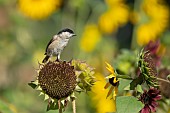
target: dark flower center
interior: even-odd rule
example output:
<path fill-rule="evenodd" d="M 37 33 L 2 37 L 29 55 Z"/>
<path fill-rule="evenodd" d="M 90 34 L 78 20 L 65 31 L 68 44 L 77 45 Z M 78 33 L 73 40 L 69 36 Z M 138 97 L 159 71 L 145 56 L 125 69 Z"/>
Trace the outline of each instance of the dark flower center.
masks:
<path fill-rule="evenodd" d="M 116 77 L 111 77 L 113 78 L 109 78 L 109 83 L 114 86 L 118 86 L 119 84 L 119 80 L 118 82 Z M 117 82 L 114 82 L 114 80 L 115 78 Z"/>
<path fill-rule="evenodd" d="M 40 69 L 40 70 L 38 78 L 39 83 L 43 91 L 51 97 L 53 98 L 60 99 L 68 96 L 72 93 L 76 86 L 76 77 L 74 67 L 69 64 L 71 63 L 68 63 L 64 61 L 65 62 L 49 62 L 42 67 L 44 68 Z"/>
<path fill-rule="evenodd" d="M 146 94 L 143 100 L 144 102 L 144 104 L 150 104 L 150 99 L 149 95 Z"/>

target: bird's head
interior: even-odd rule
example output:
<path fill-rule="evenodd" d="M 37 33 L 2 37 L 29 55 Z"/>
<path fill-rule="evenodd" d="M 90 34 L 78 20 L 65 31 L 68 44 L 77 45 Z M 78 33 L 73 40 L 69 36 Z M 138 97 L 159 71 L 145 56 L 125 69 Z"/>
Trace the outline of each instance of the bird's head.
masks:
<path fill-rule="evenodd" d="M 72 30 L 67 28 L 65 29 L 64 29 L 60 31 L 59 31 L 57 35 L 61 36 L 63 38 L 70 38 L 74 36 L 76 36 Z"/>

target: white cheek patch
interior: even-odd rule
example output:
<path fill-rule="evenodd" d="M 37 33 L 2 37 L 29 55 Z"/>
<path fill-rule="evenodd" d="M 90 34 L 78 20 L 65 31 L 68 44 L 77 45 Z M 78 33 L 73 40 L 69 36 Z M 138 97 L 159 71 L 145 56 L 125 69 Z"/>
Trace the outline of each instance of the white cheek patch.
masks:
<path fill-rule="evenodd" d="M 62 35 L 63 37 L 67 38 L 72 36 L 73 35 L 68 32 L 63 32 Z"/>

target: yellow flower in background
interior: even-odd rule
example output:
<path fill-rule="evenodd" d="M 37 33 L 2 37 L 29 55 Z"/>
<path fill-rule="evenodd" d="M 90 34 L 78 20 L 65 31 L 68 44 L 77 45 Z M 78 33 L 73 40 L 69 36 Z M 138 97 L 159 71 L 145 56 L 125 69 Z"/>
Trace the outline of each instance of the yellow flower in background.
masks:
<path fill-rule="evenodd" d="M 105 0 L 106 4 L 110 7 L 114 7 L 114 6 L 119 4 L 125 0 Z"/>
<path fill-rule="evenodd" d="M 148 5 L 147 1 L 144 2 L 147 2 L 143 4 L 143 8 L 146 14 L 152 18 L 153 19 L 158 20 L 163 19 L 163 21 L 168 21 L 167 18 L 168 20 L 169 11 L 168 7 L 167 7 L 164 5 L 158 4 L 160 3 L 155 4 L 151 3 L 149 3 L 153 5 L 152 6 Z M 159 2 L 156 0 L 155 0 L 155 1 Z"/>
<path fill-rule="evenodd" d="M 96 73 L 95 75 L 97 82 L 95 82 L 95 83 L 92 87 L 92 92 L 93 92 L 91 96 L 93 101 L 96 108 L 97 113 L 101 113 L 114 112 L 116 111 L 116 104 L 114 100 L 113 102 L 113 99 L 106 98 L 107 95 L 109 90 L 108 89 L 104 89 L 104 87 L 106 83 L 106 81 L 103 75 L 99 73 Z"/>
<path fill-rule="evenodd" d="M 134 11 L 130 11 L 129 16 L 129 21 L 133 24 L 135 25 L 135 23 L 136 25 L 139 20 L 139 16 L 137 11 L 133 10 Z"/>
<path fill-rule="evenodd" d="M 110 7 L 109 8 L 105 13 L 100 16 L 98 21 L 99 27 L 102 32 L 107 34 L 111 34 L 111 33 L 116 31 L 118 28 L 119 27 L 127 23 L 127 22 L 129 18 L 129 10 L 128 6 L 124 4 L 123 0 L 106 0 L 106 4 Z"/>
<path fill-rule="evenodd" d="M 42 63 L 42 61 L 44 57 L 44 50 L 39 50 L 35 51 L 35 53 L 33 55 L 32 62 L 35 68 L 36 67 L 40 65 L 36 62 Z"/>
<path fill-rule="evenodd" d="M 160 44 L 156 52 L 157 55 L 160 56 L 164 56 L 164 55 L 166 51 L 166 46 L 164 44 Z"/>
<path fill-rule="evenodd" d="M 98 29 L 97 25 L 93 24 L 90 24 L 86 26 L 81 38 L 80 45 L 81 49 L 86 52 L 92 52 L 95 48 L 98 43 L 99 43 L 101 39 L 101 35 Z"/>
<path fill-rule="evenodd" d="M 163 1 L 165 0 L 144 0 L 144 2 L 142 4 L 142 8 L 147 17 L 148 17 L 148 21 L 147 22 L 140 25 L 139 26 L 136 30 L 137 38 L 137 43 L 142 46 L 143 45 L 147 44 L 148 43 L 150 42 L 148 41 L 153 41 L 160 37 L 161 33 L 163 33 L 166 29 L 168 26 L 168 25 L 170 18 L 170 14 L 168 8 L 164 3 L 163 5 Z"/>
<path fill-rule="evenodd" d="M 101 15 L 99 19 L 99 22 L 98 23 L 101 31 L 105 33 L 110 34 L 114 31 L 117 31 L 115 30 L 118 26 L 118 24 L 114 25 L 113 20 L 109 18 L 110 16 L 110 14 L 109 13 L 105 13 Z"/>
<path fill-rule="evenodd" d="M 142 46 L 143 45 L 147 44 L 148 43 L 150 42 L 148 41 L 152 41 L 156 40 L 157 36 L 156 38 L 156 32 L 154 30 L 153 26 L 150 24 L 144 24 L 140 26 L 139 26 L 136 31 L 137 35 L 137 43 Z"/>
<path fill-rule="evenodd" d="M 145 12 L 151 19 L 152 22 L 155 27 L 155 28 L 159 29 L 158 32 L 158 34 L 164 31 L 165 29 L 168 25 L 169 20 L 170 16 L 169 14 L 170 12 L 168 7 L 163 4 L 163 1 L 165 0 L 145 0 L 143 4 L 143 8 Z M 162 1 L 162 4 L 159 3 Z"/>
<path fill-rule="evenodd" d="M 19 0 L 18 3 L 19 10 L 25 15 L 30 18 L 38 20 L 44 19 L 50 16 L 54 11 L 58 10 L 61 4 L 61 0 Z"/>

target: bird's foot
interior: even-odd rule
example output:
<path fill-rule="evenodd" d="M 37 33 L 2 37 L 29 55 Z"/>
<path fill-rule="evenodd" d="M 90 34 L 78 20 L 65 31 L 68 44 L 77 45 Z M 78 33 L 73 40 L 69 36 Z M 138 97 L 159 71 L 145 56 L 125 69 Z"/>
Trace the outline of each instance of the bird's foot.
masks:
<path fill-rule="evenodd" d="M 58 58 L 54 61 L 59 62 L 60 62 L 60 60 Z"/>
<path fill-rule="evenodd" d="M 71 63 L 73 59 L 72 57 L 70 61 L 67 62 Z"/>

